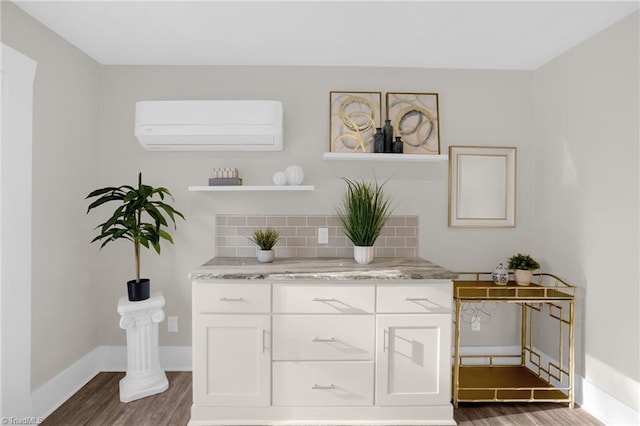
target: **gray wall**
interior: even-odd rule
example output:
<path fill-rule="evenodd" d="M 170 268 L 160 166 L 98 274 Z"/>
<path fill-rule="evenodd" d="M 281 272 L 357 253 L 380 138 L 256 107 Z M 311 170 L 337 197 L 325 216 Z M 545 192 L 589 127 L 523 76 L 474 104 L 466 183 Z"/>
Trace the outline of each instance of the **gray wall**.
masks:
<path fill-rule="evenodd" d="M 534 74 L 533 99 L 536 172 L 535 209 L 535 248 L 545 268 L 566 278 L 579 287 L 577 316 L 578 324 L 577 372 L 594 384 L 635 409 L 639 410 L 640 354 L 639 342 L 640 330 L 639 242 L 639 105 L 639 16 L 637 12 L 537 70 Z"/>
<path fill-rule="evenodd" d="M 618 398 L 633 405 L 633 393 L 619 383 L 638 382 L 638 136 L 638 14 L 633 15 L 534 72 L 401 69 L 397 68 L 166 66 L 100 66 L 9 3 L 2 2 L 2 41 L 38 61 L 34 107 L 33 326 L 32 383 L 35 389 L 98 345 L 123 345 L 125 341 L 115 310 L 117 299 L 125 294 L 124 283 L 133 277 L 133 250 L 124 243 L 113 244 L 98 254 L 97 246 L 88 246 L 92 228 L 107 212 L 96 212 L 86 217 L 84 196 L 96 186 L 133 183 L 139 170 L 151 185 L 165 185 L 174 192 L 176 206 L 186 214 L 188 221 L 179 223 L 174 246 L 165 246 L 161 258 L 150 252 L 143 253 L 143 272 L 167 298 L 166 313 L 180 317 L 180 333 L 167 334 L 163 323 L 160 339 L 162 345 L 190 345 L 190 289 L 187 273 L 214 255 L 215 214 L 333 214 L 343 187 L 339 177 L 391 179 L 387 186 L 396 201 L 396 214 L 420 215 L 420 255 L 453 270 L 489 270 L 516 251 L 526 251 L 541 259 L 545 270 L 553 271 L 580 286 L 579 372 Z M 517 229 L 453 229 L 447 227 L 447 164 L 347 163 L 322 161 L 321 155 L 328 147 L 328 95 L 331 90 L 439 92 L 443 153 L 453 144 L 518 146 Z M 277 153 L 168 153 L 143 151 L 133 135 L 135 101 L 157 99 L 280 99 L 285 105 L 285 151 Z M 305 183 L 316 185 L 316 192 L 286 193 L 189 193 L 187 185 L 205 184 L 213 167 L 237 167 L 247 184 L 269 184 L 274 171 L 295 163 L 305 168 Z M 511 345 L 518 334 L 511 312 L 497 312 L 479 334 L 463 330 L 467 345 Z"/>
<path fill-rule="evenodd" d="M 99 65 L 80 51 L 40 24 L 10 2 L 2 2 L 2 41 L 38 62 L 34 86 L 33 144 L 32 289 L 32 389 L 36 388 L 47 381 L 95 347 L 100 342 L 97 325 L 100 319 L 93 313 L 103 301 L 95 297 L 98 290 L 92 276 L 91 265 L 95 264 L 96 253 L 88 247 L 92 223 L 85 217 L 86 204 L 83 198 L 97 184 L 97 150 L 98 137 Z"/>
<path fill-rule="evenodd" d="M 174 246 L 166 246 L 161 257 L 149 252 L 143 256 L 143 275 L 151 277 L 153 288 L 164 291 L 167 315 L 180 316 L 181 333 L 169 334 L 161 326 L 161 345 L 190 345 L 190 288 L 187 273 L 214 255 L 214 214 L 334 214 L 344 187 L 340 177 L 390 179 L 386 187 L 397 205 L 394 214 L 420 215 L 420 255 L 453 270 L 488 270 L 517 250 L 530 251 L 533 216 L 533 149 L 530 142 L 531 92 L 531 72 L 436 70 L 392 68 L 206 66 L 105 66 L 102 71 L 100 137 L 100 185 L 121 184 L 134 181 L 139 170 L 152 185 L 166 185 L 175 195 L 177 207 L 185 213 L 188 221 L 179 223 Z M 453 229 L 447 227 L 447 163 L 356 163 L 323 161 L 322 154 L 328 147 L 329 112 L 328 103 L 330 90 L 425 92 L 439 92 L 443 153 L 452 144 L 506 145 L 518 147 L 518 227 L 514 229 Z M 134 108 L 137 101 L 164 99 L 275 99 L 283 101 L 285 120 L 285 150 L 273 153 L 175 153 L 143 151 L 134 135 Z M 124 344 L 124 334 L 117 328 L 117 315 L 111 302 L 123 294 L 123 283 L 133 276 L 133 254 L 130 248 L 115 244 L 102 250 L 95 281 L 101 294 L 100 331 L 104 344 Z M 205 185 L 213 167 L 236 167 L 246 184 L 271 184 L 272 173 L 298 163 L 305 171 L 305 183 L 317 186 L 315 192 L 257 193 L 195 193 L 187 191 L 187 185 Z M 469 344 L 514 344 L 513 320 L 501 321 L 496 313 L 495 330 L 471 334 Z"/>

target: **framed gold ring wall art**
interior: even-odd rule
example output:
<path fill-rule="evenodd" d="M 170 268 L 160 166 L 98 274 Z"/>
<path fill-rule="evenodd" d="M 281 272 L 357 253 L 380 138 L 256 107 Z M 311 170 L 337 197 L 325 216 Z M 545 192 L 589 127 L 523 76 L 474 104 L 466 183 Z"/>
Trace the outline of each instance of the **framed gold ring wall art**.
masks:
<path fill-rule="evenodd" d="M 402 137 L 404 154 L 421 154 L 436 155 L 440 154 L 440 147 L 438 97 L 438 93 L 386 93 L 387 119 L 391 120 L 394 131 L 394 135 Z"/>
<path fill-rule="evenodd" d="M 368 153 L 373 152 L 373 136 L 377 127 L 381 127 L 381 112 L 382 96 L 381 92 L 347 92 L 331 91 L 330 96 L 330 152 L 364 152 Z"/>
<path fill-rule="evenodd" d="M 515 227 L 516 185 L 516 147 L 450 146 L 449 151 L 449 227 Z"/>

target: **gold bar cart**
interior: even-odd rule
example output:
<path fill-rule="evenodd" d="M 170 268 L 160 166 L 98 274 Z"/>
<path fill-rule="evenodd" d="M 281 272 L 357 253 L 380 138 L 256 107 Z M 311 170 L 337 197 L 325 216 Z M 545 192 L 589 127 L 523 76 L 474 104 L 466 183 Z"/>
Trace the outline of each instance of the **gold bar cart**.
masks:
<path fill-rule="evenodd" d="M 567 403 L 571 409 L 574 404 L 574 309 L 576 288 L 554 275 L 545 273 L 534 274 L 531 286 L 521 286 L 512 281 L 505 285 L 494 285 L 489 272 L 462 272 L 454 282 L 455 324 L 452 396 L 454 407 L 460 402 L 549 402 Z M 480 355 L 460 355 L 460 334 L 462 306 L 468 303 L 515 303 L 521 305 L 521 350 L 519 355 L 484 354 Z M 548 326 L 553 323 L 558 326 L 552 333 L 557 333 L 558 343 L 554 354 L 544 352 L 535 346 L 536 325 Z"/>

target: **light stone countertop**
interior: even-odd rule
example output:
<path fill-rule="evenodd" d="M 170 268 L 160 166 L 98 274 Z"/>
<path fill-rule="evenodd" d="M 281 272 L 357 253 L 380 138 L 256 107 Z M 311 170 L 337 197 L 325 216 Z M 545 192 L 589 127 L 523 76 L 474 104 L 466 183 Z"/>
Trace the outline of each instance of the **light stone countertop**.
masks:
<path fill-rule="evenodd" d="M 218 279 L 261 280 L 283 281 L 302 280 L 314 281 L 325 280 L 428 280 L 455 279 L 458 275 L 422 258 L 376 258 L 371 264 L 365 265 L 358 264 L 351 258 L 276 258 L 273 263 L 259 263 L 255 258 L 231 257 L 215 257 L 210 260 L 189 274 L 189 278 L 193 280 Z"/>

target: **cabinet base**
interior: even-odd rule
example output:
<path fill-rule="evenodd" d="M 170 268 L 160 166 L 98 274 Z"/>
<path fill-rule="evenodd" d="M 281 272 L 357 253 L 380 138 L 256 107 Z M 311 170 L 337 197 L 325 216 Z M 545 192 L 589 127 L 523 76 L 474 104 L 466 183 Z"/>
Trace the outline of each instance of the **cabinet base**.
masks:
<path fill-rule="evenodd" d="M 191 416 L 188 426 L 234 426 L 238 425 L 253 426 L 311 426 L 315 425 L 368 426 L 416 426 L 439 425 L 456 425 L 453 415 L 453 406 L 449 404 L 433 406 L 378 407 L 207 407 L 192 405 Z"/>

